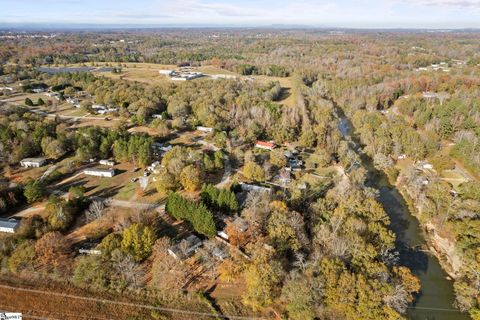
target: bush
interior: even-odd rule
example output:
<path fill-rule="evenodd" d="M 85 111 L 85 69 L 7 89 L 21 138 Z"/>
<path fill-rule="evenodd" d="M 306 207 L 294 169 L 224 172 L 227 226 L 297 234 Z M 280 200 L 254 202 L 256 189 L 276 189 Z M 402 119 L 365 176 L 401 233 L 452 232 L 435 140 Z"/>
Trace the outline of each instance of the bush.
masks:
<path fill-rule="evenodd" d="M 24 195 L 27 200 L 28 203 L 32 203 L 44 197 L 45 195 L 45 187 L 42 181 L 38 180 L 32 180 L 28 181 L 24 188 Z"/>

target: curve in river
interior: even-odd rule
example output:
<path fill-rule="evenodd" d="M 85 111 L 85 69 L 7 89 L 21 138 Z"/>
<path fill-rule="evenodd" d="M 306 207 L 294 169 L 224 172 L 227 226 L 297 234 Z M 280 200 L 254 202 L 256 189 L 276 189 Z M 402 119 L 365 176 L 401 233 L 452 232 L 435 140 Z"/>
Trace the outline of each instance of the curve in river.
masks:
<path fill-rule="evenodd" d="M 410 307 L 408 313 L 408 318 L 414 320 L 469 320 L 469 316 L 453 308 L 454 294 L 452 281 L 448 280 L 446 272 L 442 269 L 437 259 L 425 250 L 426 246 L 424 235 L 417 219 L 411 214 L 405 201 L 395 186 L 389 184 L 384 173 L 379 171 L 374 168 L 372 159 L 362 153 L 357 139 L 353 136 L 351 124 L 338 106 L 333 101 L 335 108 L 335 113 L 339 121 L 338 128 L 343 136 L 360 155 L 364 166 L 369 172 L 369 176 L 373 177 L 368 183 L 379 190 L 379 201 L 383 206 L 391 221 L 390 229 L 396 234 L 396 247 L 399 253 L 400 265 L 409 267 L 412 271 L 421 281 L 421 291 L 414 302 Z"/>

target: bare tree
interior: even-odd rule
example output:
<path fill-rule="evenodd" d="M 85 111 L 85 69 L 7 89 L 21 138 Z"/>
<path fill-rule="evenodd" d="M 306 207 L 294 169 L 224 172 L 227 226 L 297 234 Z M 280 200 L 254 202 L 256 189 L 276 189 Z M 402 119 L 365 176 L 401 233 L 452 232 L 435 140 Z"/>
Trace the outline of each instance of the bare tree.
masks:
<path fill-rule="evenodd" d="M 105 206 L 104 202 L 100 200 L 96 200 L 91 203 L 89 207 L 85 212 L 85 214 L 87 222 L 91 222 L 102 217 Z"/>

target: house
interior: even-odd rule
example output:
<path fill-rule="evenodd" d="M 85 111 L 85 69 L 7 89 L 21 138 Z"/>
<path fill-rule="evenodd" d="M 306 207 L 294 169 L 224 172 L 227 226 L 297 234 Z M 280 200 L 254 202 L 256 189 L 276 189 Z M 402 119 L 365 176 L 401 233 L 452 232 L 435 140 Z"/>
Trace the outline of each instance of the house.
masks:
<path fill-rule="evenodd" d="M 91 249 L 81 248 L 77 251 L 81 254 L 90 255 L 100 255 L 103 253 L 100 250 L 96 249 Z"/>
<path fill-rule="evenodd" d="M 100 160 L 99 163 L 101 165 L 110 166 L 110 167 L 115 165 L 115 161 L 111 160 Z"/>
<path fill-rule="evenodd" d="M 86 169 L 84 170 L 84 174 L 92 176 L 107 177 L 112 177 L 115 175 L 115 171 L 113 168 L 107 169 L 93 168 L 89 168 L 91 169 Z"/>
<path fill-rule="evenodd" d="M 203 132 L 209 132 L 207 133 L 213 132 L 213 128 L 206 127 L 202 126 L 197 126 L 197 130 Z"/>
<path fill-rule="evenodd" d="M 42 157 L 37 157 L 39 158 L 26 158 L 20 161 L 20 164 L 21 166 L 26 168 L 33 167 L 37 168 L 42 166 L 46 164 L 46 159 Z"/>
<path fill-rule="evenodd" d="M 164 75 L 171 76 L 174 71 L 172 70 L 159 70 L 159 74 Z"/>
<path fill-rule="evenodd" d="M 256 148 L 267 150 L 273 150 L 276 146 L 274 142 L 271 142 L 257 141 L 255 145 Z"/>
<path fill-rule="evenodd" d="M 402 154 L 398 156 L 397 159 L 399 160 L 403 160 L 407 158 L 407 155 L 406 154 Z"/>
<path fill-rule="evenodd" d="M 242 233 L 247 231 L 249 227 L 248 223 L 244 218 L 240 217 L 236 217 L 233 221 L 230 219 L 228 219 L 237 231 Z M 219 237 L 225 240 L 229 240 L 229 236 L 225 228 L 224 230 L 218 231 L 217 234 Z"/>
<path fill-rule="evenodd" d="M 228 256 L 228 252 L 227 251 L 224 247 L 216 246 L 211 250 L 211 254 L 215 257 L 221 261 L 225 260 Z"/>
<path fill-rule="evenodd" d="M 0 219 L 0 232 L 3 233 L 15 233 L 18 228 L 20 224 L 20 222 L 14 219 Z"/>
<path fill-rule="evenodd" d="M 8 90 L 9 91 L 13 91 L 13 88 L 9 87 L 0 87 L 0 91 Z"/>
<path fill-rule="evenodd" d="M 43 88 L 36 88 L 32 89 L 32 92 L 37 93 L 41 93 L 45 92 L 45 89 Z"/>
<path fill-rule="evenodd" d="M 267 192 L 271 192 L 271 189 L 269 188 L 255 185 L 243 183 L 241 183 L 239 184 L 243 192 L 244 191 L 256 191 Z"/>
<path fill-rule="evenodd" d="M 176 72 L 172 72 L 171 77 L 170 79 L 173 81 L 187 81 L 202 77 L 204 76 L 204 74 L 200 72 L 182 72 L 180 73 Z"/>
<path fill-rule="evenodd" d="M 151 117 L 155 119 L 163 119 L 163 116 L 160 114 L 152 114 Z"/>
<path fill-rule="evenodd" d="M 102 105 L 94 104 L 92 105 L 92 109 L 107 109 L 107 107 Z"/>
<path fill-rule="evenodd" d="M 176 259 L 181 259 L 181 260 L 185 259 L 189 257 L 201 246 L 202 246 L 202 241 L 198 237 L 194 235 L 190 235 L 190 236 L 185 239 L 184 239 L 179 243 L 170 247 L 167 251 L 172 256 Z"/>

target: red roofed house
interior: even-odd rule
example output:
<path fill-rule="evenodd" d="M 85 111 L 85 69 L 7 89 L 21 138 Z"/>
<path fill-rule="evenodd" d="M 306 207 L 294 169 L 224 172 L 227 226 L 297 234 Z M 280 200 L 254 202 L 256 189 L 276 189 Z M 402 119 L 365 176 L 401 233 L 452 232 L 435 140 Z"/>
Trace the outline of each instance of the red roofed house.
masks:
<path fill-rule="evenodd" d="M 275 147 L 276 146 L 274 142 L 271 142 L 257 141 L 255 145 L 255 147 L 262 149 L 269 150 L 273 150 Z"/>

